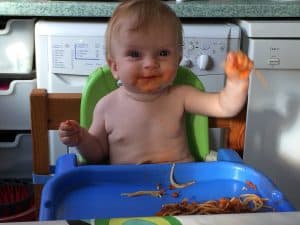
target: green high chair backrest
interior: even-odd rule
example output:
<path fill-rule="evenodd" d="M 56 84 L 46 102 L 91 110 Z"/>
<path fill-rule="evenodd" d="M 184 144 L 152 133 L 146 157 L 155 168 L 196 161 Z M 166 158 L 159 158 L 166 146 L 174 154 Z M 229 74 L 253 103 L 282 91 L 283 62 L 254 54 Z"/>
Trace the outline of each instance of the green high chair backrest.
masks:
<path fill-rule="evenodd" d="M 88 129 L 91 125 L 94 108 L 97 102 L 104 96 L 110 92 L 118 88 L 117 81 L 114 79 L 108 66 L 104 66 L 99 68 L 98 68 L 90 74 L 84 87 L 82 93 L 81 103 L 80 110 L 80 125 Z M 207 116 L 197 115 L 186 113 L 186 121 L 187 137 L 190 150 L 192 154 L 197 161 L 204 161 L 205 158 L 209 153 L 208 120 Z M 204 92 L 204 86 L 194 73 L 188 69 L 184 67 L 180 66 L 175 79 L 172 85 L 182 85 L 180 84 L 190 85 L 195 87 Z"/>

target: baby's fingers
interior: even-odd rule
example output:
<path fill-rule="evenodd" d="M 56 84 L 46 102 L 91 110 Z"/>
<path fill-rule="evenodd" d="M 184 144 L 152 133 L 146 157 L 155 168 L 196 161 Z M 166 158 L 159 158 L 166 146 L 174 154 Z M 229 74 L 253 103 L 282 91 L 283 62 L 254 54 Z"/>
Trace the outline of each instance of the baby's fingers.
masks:
<path fill-rule="evenodd" d="M 60 138 L 63 144 L 70 146 L 77 146 L 79 142 L 79 137 L 77 136 L 70 136 L 72 137 L 66 136 L 60 136 Z"/>
<path fill-rule="evenodd" d="M 225 65 L 225 71 L 228 77 L 239 77 L 240 79 L 244 79 L 248 78 L 249 75 L 251 70 L 253 69 L 253 62 L 249 59 L 247 55 L 240 51 L 236 52 L 230 52 L 227 57 L 227 59 Z"/>
<path fill-rule="evenodd" d="M 67 120 L 65 121 L 60 123 L 59 128 L 59 130 L 68 131 L 78 131 L 80 127 L 79 128 L 79 124 L 76 121 L 72 120 Z"/>
<path fill-rule="evenodd" d="M 239 74 L 239 72 L 237 64 L 237 57 L 235 53 L 233 52 L 229 52 L 226 59 L 224 68 L 225 72 L 229 77 L 234 76 Z"/>
<path fill-rule="evenodd" d="M 253 67 L 253 62 L 249 59 L 247 55 L 246 55 L 240 51 L 237 54 L 237 69 L 240 71 L 251 70 Z"/>
<path fill-rule="evenodd" d="M 79 130 L 72 130 L 60 129 L 58 130 L 60 137 L 68 137 L 75 136 L 79 134 Z"/>
<path fill-rule="evenodd" d="M 65 121 L 60 124 L 58 132 L 61 140 L 65 145 L 74 146 L 78 145 L 78 144 L 80 140 L 80 128 L 79 124 L 75 121 L 68 120 L 66 121 Z"/>

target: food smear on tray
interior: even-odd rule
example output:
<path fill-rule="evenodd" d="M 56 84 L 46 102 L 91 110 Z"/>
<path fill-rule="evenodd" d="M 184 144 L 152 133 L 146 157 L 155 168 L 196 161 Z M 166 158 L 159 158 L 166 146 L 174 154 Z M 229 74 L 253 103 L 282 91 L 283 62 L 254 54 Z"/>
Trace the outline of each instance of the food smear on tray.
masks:
<path fill-rule="evenodd" d="M 121 196 L 134 197 L 146 195 L 150 195 L 154 197 L 161 197 L 166 194 L 166 192 L 159 183 L 158 185 L 157 183 L 157 190 L 143 190 L 127 193 L 121 193 Z M 177 183 L 174 178 L 174 173 L 175 163 L 172 163 L 171 166 L 170 175 L 169 177 L 170 181 L 169 190 L 184 188 L 196 183 L 195 180 L 184 183 Z M 179 196 L 179 192 L 175 192 L 171 194 L 174 198 L 177 198 Z"/>
<path fill-rule="evenodd" d="M 212 200 L 201 203 L 194 202 L 190 202 L 186 199 L 184 199 L 179 203 L 172 203 L 163 205 L 159 212 L 156 213 L 156 216 L 163 216 L 186 215 L 203 215 L 214 214 L 237 213 L 258 212 L 266 208 L 274 210 L 270 207 L 264 204 L 268 199 L 262 198 L 255 194 L 244 194 L 239 197 L 226 198 L 222 198 L 218 200 Z"/>
<path fill-rule="evenodd" d="M 256 185 L 250 181 L 248 180 L 245 182 L 248 187 L 254 190 L 256 190 Z"/>

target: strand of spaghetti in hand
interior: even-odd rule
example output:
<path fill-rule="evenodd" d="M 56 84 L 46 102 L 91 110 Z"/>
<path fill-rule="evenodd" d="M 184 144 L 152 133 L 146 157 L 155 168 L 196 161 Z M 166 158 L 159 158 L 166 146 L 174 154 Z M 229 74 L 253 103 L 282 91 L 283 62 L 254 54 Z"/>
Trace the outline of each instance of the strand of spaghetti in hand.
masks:
<path fill-rule="evenodd" d="M 170 179 L 171 187 L 174 188 L 184 188 L 189 186 L 195 183 L 195 181 L 190 181 L 185 183 L 179 184 L 175 182 L 174 177 L 174 173 L 175 163 L 172 163 L 170 175 Z"/>
<path fill-rule="evenodd" d="M 257 68 L 253 68 L 253 71 L 256 76 L 261 84 L 262 84 L 262 85 L 265 89 L 268 85 L 268 83 L 265 77 L 261 71 L 256 69 Z"/>
<path fill-rule="evenodd" d="M 139 191 L 128 193 L 123 193 L 121 194 L 122 196 L 133 197 L 145 195 L 150 195 L 156 197 L 162 197 L 162 194 L 163 196 L 165 192 L 162 188 L 161 190 L 151 191 L 153 190 L 147 191 L 148 190 L 143 191 Z"/>

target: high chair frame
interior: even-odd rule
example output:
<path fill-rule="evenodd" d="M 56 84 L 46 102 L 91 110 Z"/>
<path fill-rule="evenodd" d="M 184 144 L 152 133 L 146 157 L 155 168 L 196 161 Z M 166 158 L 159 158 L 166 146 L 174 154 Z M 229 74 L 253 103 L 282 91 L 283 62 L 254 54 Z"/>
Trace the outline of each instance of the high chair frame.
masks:
<path fill-rule="evenodd" d="M 33 174 L 41 177 L 50 175 L 49 145 L 48 132 L 50 130 L 57 130 L 60 122 L 70 119 L 80 121 L 80 111 L 81 93 L 48 93 L 46 89 L 33 89 L 30 97 L 31 107 L 31 129 L 33 149 Z M 242 153 L 244 144 L 244 137 L 245 125 L 246 111 L 245 107 L 238 115 L 232 118 L 209 118 L 209 128 L 227 128 L 225 134 L 226 143 L 224 147 L 230 148 L 234 149 L 240 153 Z M 39 210 L 40 200 L 43 184 L 34 184 L 34 202 L 37 216 Z"/>

